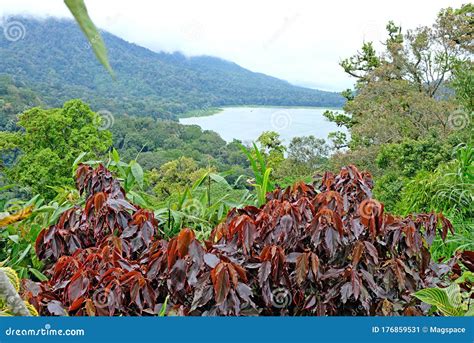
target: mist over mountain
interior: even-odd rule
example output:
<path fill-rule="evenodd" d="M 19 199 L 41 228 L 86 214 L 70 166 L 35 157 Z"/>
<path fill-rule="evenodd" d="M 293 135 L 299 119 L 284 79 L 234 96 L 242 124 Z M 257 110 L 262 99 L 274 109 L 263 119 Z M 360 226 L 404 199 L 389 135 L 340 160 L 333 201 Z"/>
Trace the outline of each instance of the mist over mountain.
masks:
<path fill-rule="evenodd" d="M 63 19 L 48 19 L 42 20 L 23 17 L 10 17 L 7 22 L 17 21 L 24 26 L 23 38 L 13 41 L 4 35 L 0 35 L 0 74 L 9 75 L 14 82 L 32 90 L 46 106 L 60 106 L 70 98 L 79 98 L 90 104 L 94 111 L 105 109 L 118 114 L 149 116 L 160 118 L 174 118 L 181 113 L 200 108 L 237 105 L 308 106 L 341 106 L 345 101 L 338 93 L 321 91 L 292 85 L 285 81 L 259 73 L 252 72 L 232 62 L 209 56 L 188 57 L 179 52 L 173 53 L 155 52 L 124 40 L 107 32 L 102 32 L 109 54 L 110 62 L 115 73 L 115 81 L 97 61 L 89 44 L 74 21 Z"/>

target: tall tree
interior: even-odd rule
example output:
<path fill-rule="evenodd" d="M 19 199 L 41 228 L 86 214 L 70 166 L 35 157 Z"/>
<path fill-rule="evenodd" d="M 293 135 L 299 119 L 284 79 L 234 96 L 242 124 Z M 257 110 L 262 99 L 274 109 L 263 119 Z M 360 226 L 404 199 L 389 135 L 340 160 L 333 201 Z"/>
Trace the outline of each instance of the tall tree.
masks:
<path fill-rule="evenodd" d="M 7 140 L 1 147 L 3 154 L 8 150 L 18 151 L 18 155 L 13 166 L 6 169 L 6 174 L 10 181 L 24 187 L 30 188 L 32 192 L 41 194 L 47 198 L 52 198 L 55 194 L 53 187 L 73 184 L 71 168 L 76 158 L 83 152 L 88 153 L 90 158 L 100 156 L 112 145 L 111 132 L 101 129 L 101 118 L 96 113 L 92 112 L 88 106 L 79 100 L 72 100 L 64 104 L 63 108 L 49 109 L 33 108 L 20 115 L 18 124 L 23 130 L 12 134 L 0 133 Z"/>
<path fill-rule="evenodd" d="M 460 125 L 453 124 L 455 114 L 459 107 L 469 108 L 472 95 L 472 24 L 473 6 L 469 4 L 457 9 L 450 8 L 441 10 L 434 24 L 430 27 L 425 26 L 404 32 L 393 21 L 387 24 L 387 37 L 384 51 L 378 54 L 370 42 L 365 42 L 361 50 L 351 57 L 342 61 L 341 65 L 346 73 L 356 78 L 355 90 L 343 92 L 348 100 L 342 113 L 327 111 L 326 117 L 340 126 L 347 128 L 350 133 L 350 139 L 341 134 L 332 134 L 337 147 L 350 147 L 348 152 L 339 154 L 340 163 L 347 163 L 348 159 L 362 167 L 376 171 L 375 159 L 382 145 L 402 142 L 406 139 L 419 139 L 434 134 L 444 141 L 452 132 L 460 130 Z M 470 111 L 466 111 L 464 121 L 470 123 Z M 460 99 L 467 105 L 462 105 Z"/>

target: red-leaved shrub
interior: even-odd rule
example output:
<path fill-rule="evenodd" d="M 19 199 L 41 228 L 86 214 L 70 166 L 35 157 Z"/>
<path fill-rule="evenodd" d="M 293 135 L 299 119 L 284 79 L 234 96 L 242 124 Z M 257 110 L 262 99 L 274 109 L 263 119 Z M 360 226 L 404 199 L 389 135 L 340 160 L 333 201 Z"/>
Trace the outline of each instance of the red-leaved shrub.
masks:
<path fill-rule="evenodd" d="M 303 183 L 267 194 L 267 203 L 260 208 L 250 206 L 230 211 L 226 219 L 214 229 L 208 242 L 199 243 L 191 229 L 185 228 L 169 242 L 158 237 L 159 224 L 152 213 L 128 202 L 118 181 L 102 166 L 95 169 L 80 164 L 76 174 L 77 188 L 88 197 L 84 208 L 74 208 L 64 213 L 57 224 L 42 231 L 36 243 L 37 255 L 49 265 L 49 281 L 37 284 L 29 284 L 26 293 L 28 300 L 44 315 L 67 314 L 74 315 L 157 315 L 168 296 L 168 313 L 183 315 L 423 315 L 427 310 L 410 294 L 419 289 L 439 285 L 443 276 L 450 271 L 454 260 L 447 264 L 437 264 L 431 260 L 429 248 L 438 232 L 444 240 L 453 227 L 441 214 L 420 214 L 402 218 L 384 213 L 383 205 L 371 197 L 372 179 L 368 173 L 361 173 L 353 166 L 344 167 L 337 176 L 326 172 L 318 189 Z"/>

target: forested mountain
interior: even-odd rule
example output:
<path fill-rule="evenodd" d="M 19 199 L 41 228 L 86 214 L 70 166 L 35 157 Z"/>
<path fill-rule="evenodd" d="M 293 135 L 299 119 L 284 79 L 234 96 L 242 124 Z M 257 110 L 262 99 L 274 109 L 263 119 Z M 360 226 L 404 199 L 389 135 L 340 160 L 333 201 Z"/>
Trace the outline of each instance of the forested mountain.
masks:
<path fill-rule="evenodd" d="M 187 57 L 180 53 L 157 53 L 134 44 L 129 43 L 107 32 L 102 33 L 109 52 L 110 62 L 116 74 L 116 81 L 112 79 L 94 57 L 92 50 L 77 25 L 73 21 L 56 19 L 39 20 L 21 17 L 7 19 L 21 22 L 25 29 L 24 37 L 16 41 L 10 41 L 0 35 L 0 74 L 7 74 L 13 76 L 15 82 L 22 82 L 38 94 L 43 102 L 49 106 L 60 106 L 66 101 L 72 98 L 80 98 L 90 104 L 93 110 L 106 109 L 117 114 L 126 113 L 132 115 L 149 115 L 162 118 L 173 118 L 178 114 L 192 109 L 230 105 L 270 105 L 341 106 L 344 101 L 340 94 L 315 90 L 294 86 L 285 81 L 247 70 L 234 63 L 210 56 Z"/>
<path fill-rule="evenodd" d="M 17 114 L 20 113 L 29 108 L 37 106 L 44 106 L 41 100 L 35 92 L 25 86 L 25 84 L 19 81 L 14 81 L 11 76 L 5 75 L 0 75 L 0 130 L 6 130 L 8 131 L 16 129 Z"/>

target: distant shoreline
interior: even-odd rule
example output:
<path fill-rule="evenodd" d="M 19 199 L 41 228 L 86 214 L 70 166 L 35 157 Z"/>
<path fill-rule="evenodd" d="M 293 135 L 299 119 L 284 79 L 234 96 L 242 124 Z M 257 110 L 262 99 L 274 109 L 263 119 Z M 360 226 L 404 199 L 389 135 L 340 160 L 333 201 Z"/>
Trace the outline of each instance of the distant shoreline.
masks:
<path fill-rule="evenodd" d="M 205 117 L 212 116 L 223 111 L 228 108 L 276 108 L 299 109 L 316 109 L 339 110 L 344 110 L 340 107 L 320 106 L 294 106 L 272 105 L 231 105 L 227 106 L 215 107 L 205 109 L 201 109 L 189 111 L 178 116 L 178 119 L 181 119 L 195 117 Z"/>
<path fill-rule="evenodd" d="M 224 109 L 225 108 L 217 107 L 213 107 L 211 108 L 203 109 L 199 109 L 186 112 L 182 114 L 178 115 L 178 119 L 196 117 L 204 117 L 211 116 L 218 113 L 223 111 Z"/>

